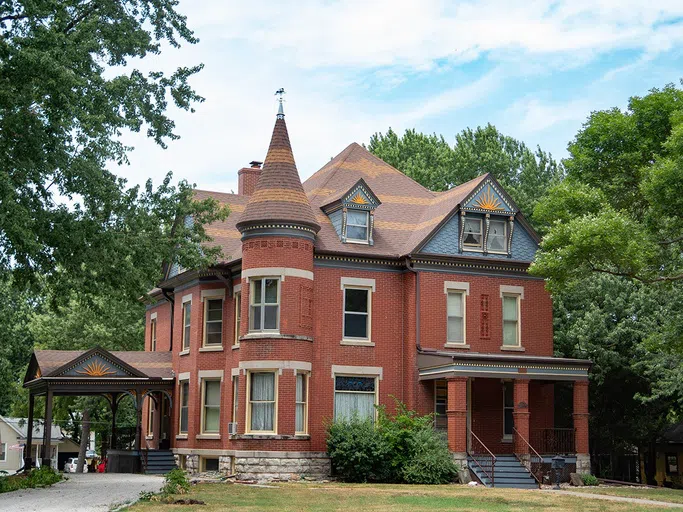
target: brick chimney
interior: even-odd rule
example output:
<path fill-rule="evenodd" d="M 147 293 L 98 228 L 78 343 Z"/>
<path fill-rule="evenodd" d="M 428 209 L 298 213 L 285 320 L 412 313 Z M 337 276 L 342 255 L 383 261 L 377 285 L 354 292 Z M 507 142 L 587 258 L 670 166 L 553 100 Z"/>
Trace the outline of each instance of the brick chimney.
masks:
<path fill-rule="evenodd" d="M 263 162 L 257 161 L 250 162 L 250 167 L 241 168 L 238 172 L 238 195 L 251 196 L 254 192 L 262 171 L 261 167 Z"/>

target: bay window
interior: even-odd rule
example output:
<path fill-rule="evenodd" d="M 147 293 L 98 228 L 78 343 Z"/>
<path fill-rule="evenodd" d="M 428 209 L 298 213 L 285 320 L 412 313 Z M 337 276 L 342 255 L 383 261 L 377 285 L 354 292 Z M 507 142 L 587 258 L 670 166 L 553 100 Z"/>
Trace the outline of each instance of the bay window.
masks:
<path fill-rule="evenodd" d="M 202 404 L 201 433 L 215 434 L 220 432 L 220 408 L 221 380 L 208 380 L 206 379 L 202 381 Z"/>
<path fill-rule="evenodd" d="M 297 373 L 296 378 L 296 390 L 295 405 L 296 409 L 295 414 L 295 434 L 307 434 L 308 412 L 308 374 L 302 373 Z"/>
<path fill-rule="evenodd" d="M 275 331 L 279 330 L 279 278 L 260 278 L 251 280 L 250 297 L 250 332 Z"/>
<path fill-rule="evenodd" d="M 276 433 L 276 417 L 277 407 L 276 396 L 277 376 L 276 372 L 249 372 L 248 377 L 247 395 L 248 411 L 248 432 L 253 433 L 261 432 L 272 433 Z"/>
<path fill-rule="evenodd" d="M 223 307 L 223 299 L 205 299 L 205 306 L 204 339 L 204 346 L 217 346 L 222 344 Z"/>

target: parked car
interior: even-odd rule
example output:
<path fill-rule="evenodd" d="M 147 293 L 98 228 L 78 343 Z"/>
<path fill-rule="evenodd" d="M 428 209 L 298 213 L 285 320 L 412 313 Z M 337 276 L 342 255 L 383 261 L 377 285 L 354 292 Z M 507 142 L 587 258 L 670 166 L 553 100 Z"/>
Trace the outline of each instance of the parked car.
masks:
<path fill-rule="evenodd" d="M 64 471 L 64 472 L 69 473 L 75 473 L 77 468 L 78 458 L 70 458 L 65 462 Z M 83 468 L 83 473 L 87 473 L 88 471 L 87 463 L 84 463 Z"/>

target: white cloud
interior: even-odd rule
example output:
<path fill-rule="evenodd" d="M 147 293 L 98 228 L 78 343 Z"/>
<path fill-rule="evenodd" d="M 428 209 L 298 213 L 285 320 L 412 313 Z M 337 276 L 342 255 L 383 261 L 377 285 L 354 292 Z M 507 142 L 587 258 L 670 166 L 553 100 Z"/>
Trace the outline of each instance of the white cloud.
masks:
<path fill-rule="evenodd" d="M 513 104 L 506 113 L 508 117 L 516 120 L 517 128 L 521 133 L 530 134 L 547 130 L 558 124 L 566 122 L 580 122 L 585 120 L 594 106 L 589 100 L 583 99 L 572 100 L 567 102 L 544 102 L 534 98 L 526 97 Z"/>

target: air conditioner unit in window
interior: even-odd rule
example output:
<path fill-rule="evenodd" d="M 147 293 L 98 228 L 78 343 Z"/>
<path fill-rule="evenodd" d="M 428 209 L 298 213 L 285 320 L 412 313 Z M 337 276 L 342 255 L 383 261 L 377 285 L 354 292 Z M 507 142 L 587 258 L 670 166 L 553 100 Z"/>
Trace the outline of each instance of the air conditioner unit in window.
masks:
<path fill-rule="evenodd" d="M 237 433 L 237 422 L 230 422 L 228 425 L 228 434 L 231 435 L 236 435 Z"/>

